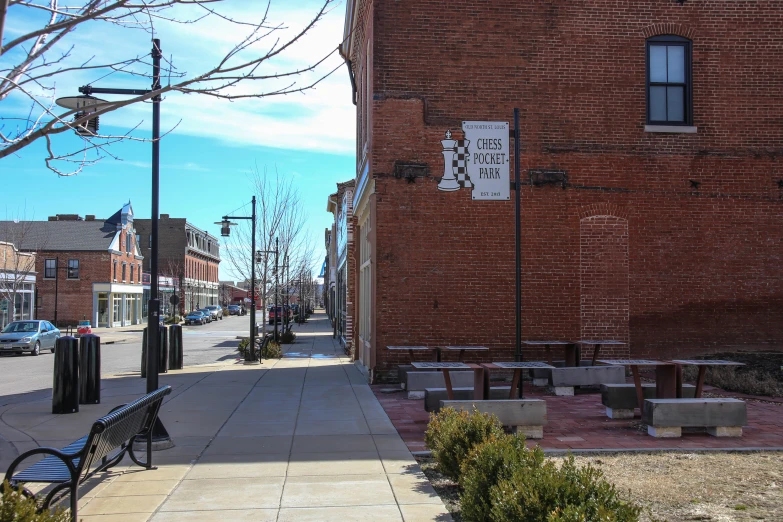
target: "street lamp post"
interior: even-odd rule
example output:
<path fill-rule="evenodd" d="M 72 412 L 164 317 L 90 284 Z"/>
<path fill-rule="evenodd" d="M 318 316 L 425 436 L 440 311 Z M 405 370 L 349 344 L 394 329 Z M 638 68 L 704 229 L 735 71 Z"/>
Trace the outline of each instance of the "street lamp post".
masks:
<path fill-rule="evenodd" d="M 251 290 L 250 331 L 250 343 L 248 349 L 245 353 L 245 365 L 261 364 L 255 350 L 256 328 L 256 293 L 255 276 L 256 254 L 256 197 L 252 196 L 252 216 L 223 216 L 222 221 L 214 223 L 221 225 L 221 235 L 224 237 L 230 237 L 230 227 L 237 224 L 231 222 L 232 219 L 252 220 L 251 256 Z"/>
<path fill-rule="evenodd" d="M 150 393 L 158 389 L 159 331 L 160 302 L 158 297 L 159 291 L 158 255 L 159 186 L 160 146 L 160 103 L 162 99 L 159 94 L 152 97 L 152 169 L 151 192 L 151 232 L 150 265 L 151 278 L 150 287 L 150 299 L 148 305 L 148 327 L 146 369 L 146 392 Z M 81 86 L 78 91 L 85 96 L 73 98 L 63 98 L 56 100 L 58 104 L 67 108 L 82 108 L 107 103 L 91 97 L 92 94 L 115 94 L 137 96 L 143 96 L 161 90 L 160 75 L 161 46 L 159 39 L 153 39 L 153 46 L 151 52 L 153 73 L 151 89 L 96 88 L 91 85 Z M 153 429 L 153 438 L 157 449 L 164 449 L 174 445 L 159 418 Z M 75 130 L 79 135 L 94 135 L 98 128 L 97 116 Z"/>

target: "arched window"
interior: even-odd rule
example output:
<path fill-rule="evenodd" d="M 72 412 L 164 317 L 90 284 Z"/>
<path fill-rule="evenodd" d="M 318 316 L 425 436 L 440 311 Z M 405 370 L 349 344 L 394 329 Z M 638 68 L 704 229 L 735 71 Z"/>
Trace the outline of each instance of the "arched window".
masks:
<path fill-rule="evenodd" d="M 646 44 L 647 80 L 647 123 L 651 125 L 678 125 L 689 126 L 693 124 L 692 107 L 692 43 L 689 39 L 672 35 L 650 37 Z"/>

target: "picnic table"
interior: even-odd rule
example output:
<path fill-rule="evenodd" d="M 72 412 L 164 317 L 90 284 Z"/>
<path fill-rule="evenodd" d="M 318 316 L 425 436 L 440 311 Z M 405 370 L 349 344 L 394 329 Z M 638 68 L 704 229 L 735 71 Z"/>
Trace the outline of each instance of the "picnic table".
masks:
<path fill-rule="evenodd" d="M 705 376 L 707 367 L 712 366 L 744 366 L 744 363 L 722 360 L 676 360 L 672 360 L 671 362 L 676 365 L 676 376 L 678 389 L 682 387 L 682 365 L 690 365 L 698 367 L 698 373 L 695 396 L 697 398 L 701 398 L 702 394 Z"/>
<path fill-rule="evenodd" d="M 387 346 L 387 349 L 393 351 L 408 351 L 408 352 L 412 361 L 415 359 L 414 354 L 416 352 L 431 352 L 432 354 L 433 361 L 438 362 L 440 361 L 440 351 L 436 348 L 425 346 Z"/>
<path fill-rule="evenodd" d="M 449 400 L 454 400 L 454 394 L 449 371 L 452 370 L 473 370 L 474 374 L 474 400 L 484 400 L 484 369 L 481 365 L 458 362 L 417 362 L 415 361 L 411 363 L 414 368 L 420 370 L 438 370 L 443 373 L 447 394 Z"/>
<path fill-rule="evenodd" d="M 644 401 L 644 395 L 641 383 L 639 371 L 639 367 L 655 367 L 656 375 L 656 399 L 682 398 L 681 380 L 678 386 L 677 373 L 677 367 L 674 363 L 654 360 L 636 359 L 601 359 L 596 362 L 608 365 L 630 367 L 633 376 L 634 384 L 637 396 L 637 403 L 640 410 L 643 409 Z"/>
<path fill-rule="evenodd" d="M 625 342 L 614 340 L 580 340 L 575 343 L 584 346 L 593 346 L 592 365 L 595 365 L 602 346 L 625 345 Z M 578 355 L 576 364 L 573 366 L 579 366 L 581 358 L 581 350 L 577 350 Z"/>
<path fill-rule="evenodd" d="M 553 340 L 532 340 L 530 341 L 522 341 L 522 344 L 529 346 L 544 346 L 546 351 L 547 361 L 549 365 L 553 365 L 553 360 L 551 352 L 551 346 L 564 346 L 564 358 L 566 366 L 578 366 L 575 364 L 576 358 L 576 343 L 571 341 Z M 568 363 L 572 360 L 572 364 Z"/>
<path fill-rule="evenodd" d="M 483 373 L 483 381 L 484 397 L 489 397 L 490 381 L 490 370 L 513 370 L 513 376 L 509 395 L 509 399 L 522 396 L 522 370 L 540 368 L 555 368 L 551 365 L 543 362 L 493 362 L 491 363 L 484 363 L 480 365 L 486 370 Z"/>
<path fill-rule="evenodd" d="M 483 346 L 442 346 L 441 349 L 441 353 L 440 357 L 442 357 L 444 351 L 448 352 L 455 351 L 459 351 L 459 361 L 463 363 L 465 352 L 470 351 L 488 352 L 490 348 Z"/>

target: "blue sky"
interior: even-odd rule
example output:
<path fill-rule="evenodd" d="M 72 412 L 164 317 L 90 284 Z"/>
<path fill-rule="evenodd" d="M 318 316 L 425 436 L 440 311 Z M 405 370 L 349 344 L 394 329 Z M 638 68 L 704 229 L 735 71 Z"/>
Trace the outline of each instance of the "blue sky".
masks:
<path fill-rule="evenodd" d="M 219 236 L 219 228 L 212 223 L 250 200 L 250 175 L 256 167 L 291 179 L 299 191 L 308 214 L 307 231 L 317 246 L 323 248 L 323 230 L 330 225 L 330 215 L 326 213 L 327 196 L 335 190 L 335 184 L 352 178 L 355 170 L 354 145 L 355 116 L 347 70 L 343 66 L 314 90 L 304 94 L 230 102 L 202 96 L 171 94 L 161 103 L 162 131 L 172 130 L 161 142 L 161 185 L 160 212 L 187 219 L 195 225 Z M 150 216 L 151 143 L 129 141 L 111 146 L 111 153 L 120 157 L 120 161 L 108 157 L 74 177 L 58 177 L 44 166 L 45 144 L 41 140 L 15 155 L 0 160 L 0 220 L 23 213 L 27 218 L 42 219 L 57 213 L 93 214 L 107 218 L 130 199 L 137 217 Z M 212 22 L 195 26 L 157 25 L 164 53 L 181 69 L 191 74 L 236 42 L 234 36 L 219 24 Z M 144 33 L 97 25 L 83 28 L 66 43 L 74 46 L 74 61 L 94 54 L 105 60 L 148 52 L 151 38 Z M 304 65 L 336 47 L 342 38 L 345 4 L 338 4 L 308 36 L 268 68 L 276 70 Z M 139 104 L 107 115 L 101 121 L 101 133 L 124 134 L 131 127 L 140 125 L 134 136 L 149 136 L 151 109 L 149 104 Z M 273 20 L 285 21 L 292 31 L 312 17 L 320 3 L 311 1 L 291 2 L 275 0 L 270 15 Z M 77 95 L 77 86 L 96 80 L 81 72 L 78 76 L 58 79 L 56 96 Z M 113 76 L 94 85 L 145 88 L 146 79 Z M 33 19 L 14 16 L 13 7 L 9 14 L 7 39 L 35 24 Z M 243 0 L 227 1 L 227 9 L 239 9 L 245 19 L 252 19 L 260 3 Z M 29 104 L 19 96 L 4 100 L 0 108 L 5 114 L 29 111 Z M 81 139 L 69 133 L 56 138 L 54 144 L 60 152 L 77 148 Z M 321 72 L 340 65 L 340 56 L 332 56 Z M 227 262 L 221 263 L 221 279 L 233 278 Z M 117 39 L 116 47 L 95 44 Z"/>

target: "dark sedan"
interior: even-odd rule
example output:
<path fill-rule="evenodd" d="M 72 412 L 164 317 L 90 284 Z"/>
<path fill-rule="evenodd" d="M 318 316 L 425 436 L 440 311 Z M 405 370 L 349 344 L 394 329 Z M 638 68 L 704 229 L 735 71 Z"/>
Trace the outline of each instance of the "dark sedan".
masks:
<path fill-rule="evenodd" d="M 50 349 L 53 354 L 57 340 L 60 336 L 60 330 L 47 321 L 41 320 L 24 320 L 10 322 L 0 333 L 0 352 L 5 353 L 15 353 L 20 354 L 28 351 L 31 355 L 36 356 L 40 354 L 41 349 Z"/>

